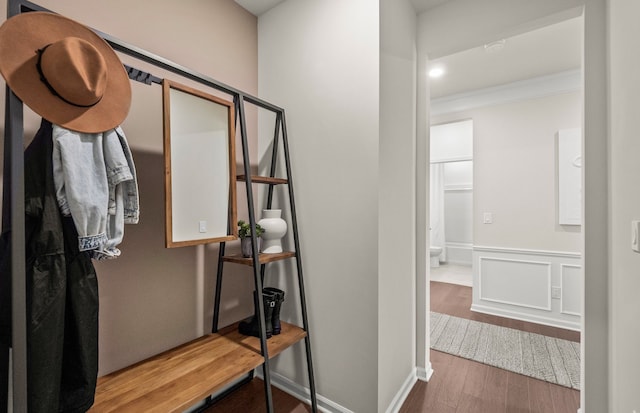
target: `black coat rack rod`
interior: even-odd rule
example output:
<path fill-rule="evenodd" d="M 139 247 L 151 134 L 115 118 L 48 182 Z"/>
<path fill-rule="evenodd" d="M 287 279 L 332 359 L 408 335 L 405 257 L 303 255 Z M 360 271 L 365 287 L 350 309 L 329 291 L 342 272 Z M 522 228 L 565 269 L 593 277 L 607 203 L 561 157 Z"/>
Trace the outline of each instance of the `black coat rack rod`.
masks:
<path fill-rule="evenodd" d="M 139 60 L 167 70 L 171 72 L 226 93 L 233 96 L 243 96 L 245 101 L 273 112 L 283 112 L 282 108 L 275 105 L 264 100 L 218 81 L 210 77 L 195 71 L 170 60 L 157 55 L 123 41 L 115 37 L 92 28 L 91 29 L 97 34 L 110 44 L 113 49 L 135 58 Z M 38 11 L 54 12 L 36 4 L 26 0 L 9 0 L 7 16 L 10 17 L 23 12 Z"/>

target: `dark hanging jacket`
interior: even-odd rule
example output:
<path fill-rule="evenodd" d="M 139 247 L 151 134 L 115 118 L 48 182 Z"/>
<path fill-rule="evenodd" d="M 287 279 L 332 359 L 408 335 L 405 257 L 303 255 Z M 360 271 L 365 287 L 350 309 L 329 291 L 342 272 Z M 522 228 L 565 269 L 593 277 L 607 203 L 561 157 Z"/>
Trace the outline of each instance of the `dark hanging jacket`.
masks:
<path fill-rule="evenodd" d="M 27 322 L 27 370 L 28 412 L 33 413 L 86 412 L 93 403 L 97 377 L 98 357 L 98 285 L 95 271 L 88 252 L 79 252 L 76 230 L 71 217 L 64 218 L 59 211 L 54 187 L 52 164 L 52 125 L 44 119 L 34 139 L 25 151 L 25 210 Z M 3 228 L 0 244 L 0 286 L 3 290 L 0 294 L 0 343 L 10 343 L 10 259 L 10 228 Z M 4 207 L 8 209 L 9 200 L 4 199 Z"/>

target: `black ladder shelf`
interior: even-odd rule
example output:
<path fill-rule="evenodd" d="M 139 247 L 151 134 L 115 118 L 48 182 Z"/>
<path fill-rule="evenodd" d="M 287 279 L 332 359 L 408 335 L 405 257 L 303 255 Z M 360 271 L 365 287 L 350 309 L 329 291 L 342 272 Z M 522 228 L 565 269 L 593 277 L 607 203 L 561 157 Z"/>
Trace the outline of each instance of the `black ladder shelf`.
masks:
<path fill-rule="evenodd" d="M 98 379 L 95 402 L 89 412 L 180 412 L 205 399 L 205 405 L 198 410 L 203 410 L 236 388 L 252 379 L 254 370 L 262 365 L 267 412 L 274 412 L 271 388 L 270 359 L 296 343 L 304 340 L 312 411 L 317 413 L 317 407 L 299 241 L 284 109 L 173 62 L 101 32 L 94 30 L 110 44 L 113 49 L 139 60 L 233 96 L 235 111 L 241 134 L 245 175 L 238 176 L 238 180 L 246 182 L 249 219 L 254 235 L 256 223 L 252 188 L 253 184 L 268 184 L 267 209 L 272 205 L 274 186 L 283 185 L 288 187 L 291 222 L 289 228 L 293 232 L 294 250 L 276 254 L 259 254 L 255 235 L 252 239 L 253 259 L 225 255 L 225 243 L 220 243 L 212 332 L 196 339 Z M 262 291 L 266 263 L 285 259 L 295 259 L 303 324 L 301 328 L 283 322 L 282 333 L 267 340 L 262 294 L 257 294 L 258 303 L 256 310 L 260 319 L 260 338 L 242 336 L 235 325 L 218 328 L 222 278 L 224 263 L 244 264 L 253 267 L 255 290 Z M 27 401 L 26 312 L 24 250 L 24 225 L 23 104 L 7 86 L 5 117 L 5 169 L 11 170 L 11 223 L 14 230 L 11 237 L 13 266 L 11 271 L 13 320 L 13 411 L 28 411 Z M 276 117 L 270 177 L 251 176 L 245 112 L 245 102 L 273 112 Z M 49 10 L 27 0 L 7 0 L 7 17 L 25 12 Z M 130 78 L 147 84 L 161 83 L 162 79 L 126 66 Z M 275 178 L 279 142 L 282 143 L 287 179 Z M 234 382 L 239 383 L 225 390 Z M 0 412 L 7 407 L 0 406 Z"/>
<path fill-rule="evenodd" d="M 225 262 L 251 266 L 254 274 L 255 291 L 261 293 L 264 283 L 266 264 L 286 259 L 295 259 L 300 301 L 300 306 L 303 324 L 302 328 L 283 323 L 282 329 L 290 334 L 297 331 L 289 345 L 304 338 L 312 412 L 317 412 L 317 404 L 307 314 L 299 240 L 289 152 L 284 110 L 280 108 L 268 108 L 276 113 L 275 128 L 272 145 L 270 172 L 269 176 L 261 176 L 251 175 L 245 118 L 245 101 L 241 95 L 234 99 L 234 104 L 239 123 L 242 143 L 244 174 L 236 176 L 238 181 L 244 181 L 246 185 L 248 211 L 252 237 L 252 257 L 246 258 L 239 255 L 225 255 L 226 243 L 221 242 L 219 250 L 212 331 L 215 335 L 219 330 L 219 320 L 222 282 Z M 289 204 L 294 245 L 294 251 L 286 251 L 269 254 L 259 253 L 255 228 L 256 222 L 253 194 L 253 184 L 263 184 L 268 185 L 267 203 L 265 208 L 270 209 L 273 203 L 274 187 L 284 184 L 288 189 Z M 273 405 L 269 361 L 271 355 L 266 337 L 266 328 L 262 294 L 257 292 L 255 314 L 259 315 L 260 339 L 261 351 L 264 357 L 263 374 L 268 412 L 273 412 Z M 278 148 L 281 140 L 283 149 L 286 178 L 275 178 L 278 162 Z M 231 389 L 231 391 L 251 380 L 253 376 L 253 370 L 244 379 Z M 268 340 L 274 340 L 275 336 Z"/>

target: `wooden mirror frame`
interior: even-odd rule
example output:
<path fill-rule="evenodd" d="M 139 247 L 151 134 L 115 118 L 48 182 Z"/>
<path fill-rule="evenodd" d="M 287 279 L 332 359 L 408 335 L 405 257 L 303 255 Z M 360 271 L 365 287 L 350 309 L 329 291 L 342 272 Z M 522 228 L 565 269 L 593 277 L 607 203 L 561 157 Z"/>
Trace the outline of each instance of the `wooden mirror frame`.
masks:
<path fill-rule="evenodd" d="M 164 158 L 165 166 L 165 246 L 169 248 L 228 241 L 237 239 L 236 172 L 235 143 L 235 119 L 233 103 L 190 87 L 163 79 Z M 185 107 L 177 108 L 175 100 L 181 100 Z M 183 145 L 187 140 L 191 141 L 192 145 Z M 187 104 L 192 106 L 185 110 Z"/>

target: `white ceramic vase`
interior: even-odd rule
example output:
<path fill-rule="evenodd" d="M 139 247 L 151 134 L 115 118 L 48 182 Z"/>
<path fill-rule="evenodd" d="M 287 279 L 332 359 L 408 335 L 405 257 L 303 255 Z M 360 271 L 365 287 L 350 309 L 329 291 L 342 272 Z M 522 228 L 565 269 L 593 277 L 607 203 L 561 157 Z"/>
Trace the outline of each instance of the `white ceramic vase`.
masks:
<path fill-rule="evenodd" d="M 287 224 L 285 220 L 281 218 L 281 209 L 265 209 L 263 212 L 263 218 L 257 223 L 265 230 L 261 237 L 262 239 L 262 253 L 278 253 L 283 252 L 281 240 L 287 230 Z"/>

